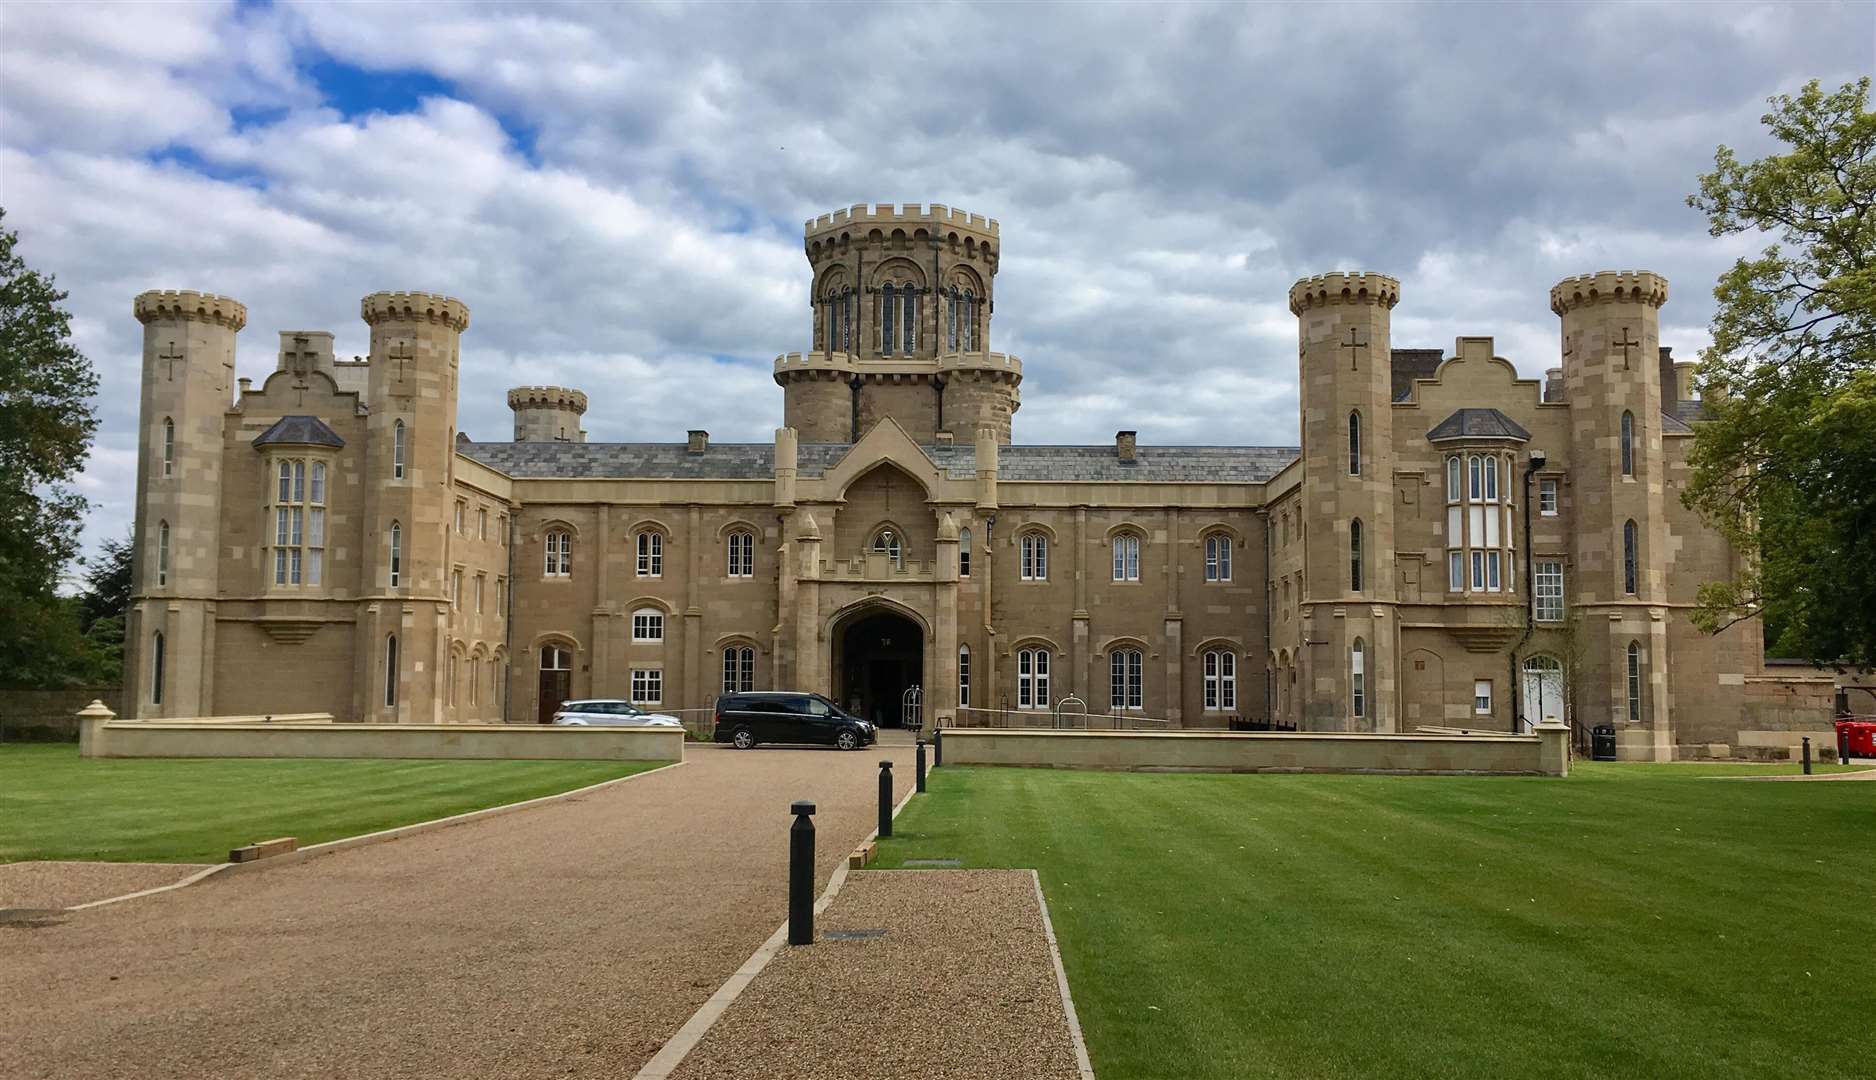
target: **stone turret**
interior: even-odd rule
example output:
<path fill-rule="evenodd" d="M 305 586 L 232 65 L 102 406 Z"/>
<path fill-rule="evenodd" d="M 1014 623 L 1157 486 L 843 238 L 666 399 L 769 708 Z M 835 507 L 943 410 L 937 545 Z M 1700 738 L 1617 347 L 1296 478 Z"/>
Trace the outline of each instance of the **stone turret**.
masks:
<path fill-rule="evenodd" d="M 888 415 L 921 443 L 932 443 L 940 430 L 964 439 L 985 428 L 1007 444 L 1013 414 L 1019 406 L 1020 361 L 989 350 L 994 277 L 1001 254 L 997 221 L 940 205 L 860 205 L 812 219 L 804 227 L 804 247 L 814 274 L 811 295 L 813 351 L 777 357 L 774 379 L 784 388 L 785 422 L 809 442 L 850 442 Z"/>
<path fill-rule="evenodd" d="M 443 713 L 436 680 L 424 674 L 444 668 L 447 657 L 448 578 L 460 336 L 469 324 L 469 308 L 456 298 L 420 292 L 378 292 L 361 300 L 361 316 L 370 328 L 365 517 L 366 551 L 362 553 L 364 609 L 359 618 L 358 716 L 377 721 L 439 722 Z"/>
<path fill-rule="evenodd" d="M 193 291 L 149 291 L 136 296 L 132 311 L 144 327 L 136 532 L 131 609 L 126 635 L 126 712 L 136 717 L 201 715 L 213 711 L 214 602 L 219 590 L 224 421 L 234 387 L 235 336 L 247 323 L 245 306 L 228 297 Z"/>
<path fill-rule="evenodd" d="M 1395 598 L 1394 559 L 1391 311 L 1401 297 L 1397 279 L 1377 273 L 1337 272 L 1298 280 L 1289 291 L 1289 306 L 1299 320 L 1301 409 L 1305 500 L 1330 534 L 1310 544 L 1305 555 L 1304 630 L 1306 639 L 1327 647 L 1304 651 L 1305 663 L 1323 668 L 1307 672 L 1305 685 L 1321 688 L 1333 681 L 1336 692 L 1310 694 L 1306 707 L 1311 728 L 1321 730 L 1390 731 L 1394 725 L 1392 602 Z M 1364 679 L 1361 708 L 1357 714 L 1351 685 L 1358 665 Z"/>
<path fill-rule="evenodd" d="M 581 427 L 581 419 L 588 406 L 588 396 L 578 390 L 555 386 L 522 386 L 511 389 L 507 395 L 507 402 L 514 414 L 514 441 L 549 441 L 584 442 L 587 434 Z"/>

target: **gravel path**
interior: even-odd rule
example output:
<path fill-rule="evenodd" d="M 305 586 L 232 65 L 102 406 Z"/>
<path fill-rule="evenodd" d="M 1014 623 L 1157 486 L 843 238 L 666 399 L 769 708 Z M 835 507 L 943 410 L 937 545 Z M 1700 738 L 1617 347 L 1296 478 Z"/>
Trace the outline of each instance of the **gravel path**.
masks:
<path fill-rule="evenodd" d="M 737 751 L 693 744 L 686 764 L 565 802 L 254 872 L 217 875 L 196 886 L 41 923 L 0 927 L 0 1077 L 32 1077 L 629 1077 L 784 919 L 788 803 L 802 797 L 818 802 L 818 875 L 821 882 L 874 825 L 877 762 L 893 758 L 901 792 L 910 781 L 912 749 Z"/>
<path fill-rule="evenodd" d="M 816 945 L 784 948 L 731 1006 L 673 1074 L 673 1080 L 824 1080 L 829 1077 L 880 1080 L 1076 1080 L 1080 1077 L 1031 874 L 1026 871 L 931 871 L 855 872 L 817 923 Z M 828 931 L 886 928 L 884 937 L 830 941 Z"/>
<path fill-rule="evenodd" d="M 205 868 L 197 864 L 123 863 L 77 861 L 30 861 L 0 864 L 0 909 L 55 909 L 109 898 L 177 882 Z"/>

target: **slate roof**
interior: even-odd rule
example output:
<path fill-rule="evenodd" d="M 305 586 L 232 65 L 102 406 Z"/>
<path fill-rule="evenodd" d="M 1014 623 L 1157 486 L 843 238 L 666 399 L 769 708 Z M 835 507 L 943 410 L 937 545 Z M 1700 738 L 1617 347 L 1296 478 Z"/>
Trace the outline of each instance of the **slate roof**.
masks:
<path fill-rule="evenodd" d="M 1693 429 L 1687 424 L 1671 413 L 1663 412 L 1662 417 L 1664 433 L 1691 434 Z"/>
<path fill-rule="evenodd" d="M 252 441 L 252 445 L 256 447 L 281 444 L 326 446 L 340 448 L 345 445 L 344 440 L 320 419 L 309 415 L 288 415 L 282 417 Z"/>
<path fill-rule="evenodd" d="M 1430 442 L 1461 438 L 1505 438 L 1528 441 L 1531 436 L 1527 430 L 1500 411 L 1492 408 L 1461 408 L 1442 421 L 1426 434 Z"/>
<path fill-rule="evenodd" d="M 581 443 L 546 441 L 538 442 L 466 443 L 458 449 L 468 457 L 515 478 L 766 479 L 773 476 L 773 445 L 768 443 L 711 443 L 702 453 L 690 453 L 685 443 Z M 1001 447 L 998 456 L 1000 481 L 1116 481 L 1257 483 L 1266 481 L 1299 455 L 1296 447 L 1208 446 L 1142 446 L 1133 465 L 1119 462 L 1113 444 L 1089 446 L 1023 445 Z M 967 480 L 975 477 L 975 447 L 956 444 L 921 448 L 950 479 Z M 851 448 L 846 444 L 806 443 L 797 446 L 799 476 L 818 477 L 834 466 Z"/>
<path fill-rule="evenodd" d="M 1391 349 L 1391 379 L 1392 401 L 1406 401 L 1411 394 L 1413 380 L 1417 378 L 1432 378 L 1445 357 L 1442 349 L 1403 349 Z"/>
<path fill-rule="evenodd" d="M 1671 403 L 1671 408 L 1663 411 L 1685 425 L 1708 419 L 1703 401 L 1697 399 L 1676 401 Z"/>

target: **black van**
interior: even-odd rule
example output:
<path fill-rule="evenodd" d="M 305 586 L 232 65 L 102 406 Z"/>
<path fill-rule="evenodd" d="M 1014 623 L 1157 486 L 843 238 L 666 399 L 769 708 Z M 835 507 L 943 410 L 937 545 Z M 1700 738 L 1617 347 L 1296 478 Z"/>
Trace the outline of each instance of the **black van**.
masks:
<path fill-rule="evenodd" d="M 735 693 L 720 696 L 716 704 L 714 741 L 746 749 L 765 743 L 825 744 L 848 750 L 859 749 L 876 742 L 876 730 L 870 723 L 845 711 L 818 693 L 776 691 Z"/>

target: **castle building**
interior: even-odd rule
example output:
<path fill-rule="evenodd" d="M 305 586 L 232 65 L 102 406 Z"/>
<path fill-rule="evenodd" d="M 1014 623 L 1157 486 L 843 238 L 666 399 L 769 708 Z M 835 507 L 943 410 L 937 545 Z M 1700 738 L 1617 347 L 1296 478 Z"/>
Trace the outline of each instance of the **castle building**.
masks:
<path fill-rule="evenodd" d="M 1389 328 L 1401 285 L 1380 273 L 1333 273 L 1298 281 L 1288 297 L 1299 328 L 1300 447 L 1144 446 L 1127 430 L 1099 446 L 1014 443 L 1023 364 L 991 348 L 1000 237 L 997 221 L 935 204 L 849 208 L 807 222 L 812 350 L 775 359 L 785 418 L 772 443 L 724 444 L 695 429 L 684 444 L 587 442 L 584 393 L 554 386 L 513 388 L 513 441 L 477 442 L 457 430 L 457 379 L 469 308 L 449 296 L 386 291 L 363 298 L 369 358 L 337 361 L 328 331 L 282 331 L 277 366 L 258 386 L 234 376 L 234 341 L 247 316 L 238 301 L 198 292 L 145 292 L 133 305 L 144 332 L 136 560 L 127 697 L 142 718 L 322 711 L 361 722 L 541 722 L 567 697 L 617 697 L 702 719 L 720 692 L 768 687 L 816 690 L 890 723 L 917 686 L 925 715 L 967 722 L 1068 708 L 1190 729 L 1265 722 L 1323 731 L 1514 730 L 1543 718 L 1614 727 L 1625 758 L 1766 752 L 1828 730 L 1829 682 L 1767 672 L 1755 623 L 1704 636 L 1687 619 L 1699 583 L 1731 574 L 1737 555 L 1678 501 L 1700 403 L 1657 331 L 1668 283 L 1650 272 L 1607 272 L 1561 281 L 1549 297 L 1562 326 L 1561 362 L 1542 381 L 1522 378 L 1486 337 L 1460 337 L 1452 351 L 1394 347 Z"/>

